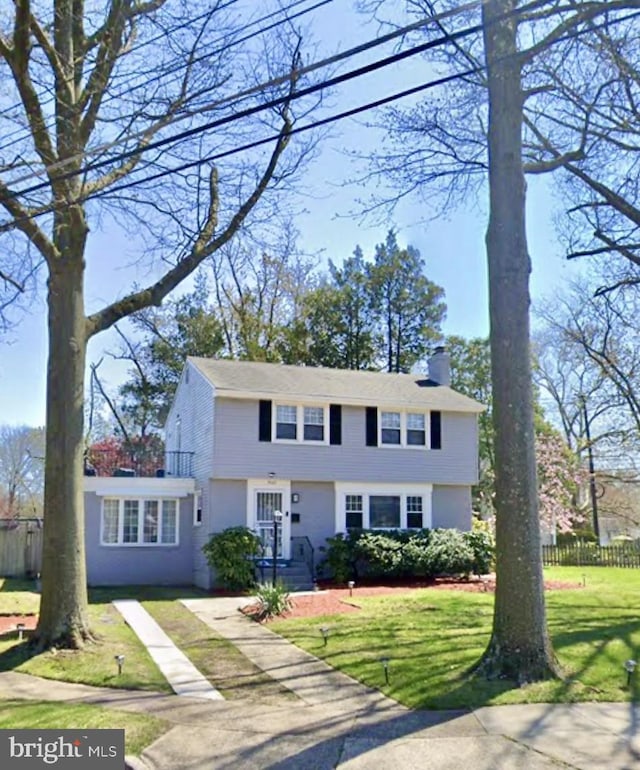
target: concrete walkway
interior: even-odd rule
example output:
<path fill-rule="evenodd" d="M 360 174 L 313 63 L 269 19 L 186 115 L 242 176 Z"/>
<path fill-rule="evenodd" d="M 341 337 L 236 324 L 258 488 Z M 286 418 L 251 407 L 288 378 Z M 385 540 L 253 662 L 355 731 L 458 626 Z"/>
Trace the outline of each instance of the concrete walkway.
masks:
<path fill-rule="evenodd" d="M 169 637 L 143 607 L 136 600 L 117 600 L 112 603 L 149 651 L 151 656 L 177 695 L 188 697 L 194 697 L 212 700 L 222 700 L 222 696 L 175 645 Z"/>
<path fill-rule="evenodd" d="M 20 697 L 83 702 L 124 710 L 148 712 L 168 720 L 174 726 L 143 753 L 144 766 L 152 770 L 395 770 L 545 770 L 565 768 L 584 770 L 635 770 L 640 767 L 640 707 L 624 703 L 604 704 L 529 705 L 486 707 L 473 711 L 413 712 L 321 664 L 237 612 L 238 600 L 207 599 L 184 602 L 204 621 L 235 644 L 252 659 L 300 697 L 291 704 L 274 706 L 170 696 L 145 692 L 119 691 L 50 681 L 11 672 L 0 673 L 0 697 Z M 299 664 L 304 668 L 305 676 L 295 669 Z"/>

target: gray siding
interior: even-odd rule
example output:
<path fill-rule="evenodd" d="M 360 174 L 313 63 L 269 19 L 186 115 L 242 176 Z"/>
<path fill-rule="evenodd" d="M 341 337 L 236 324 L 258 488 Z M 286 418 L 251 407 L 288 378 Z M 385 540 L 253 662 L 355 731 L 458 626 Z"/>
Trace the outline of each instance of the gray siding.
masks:
<path fill-rule="evenodd" d="M 300 495 L 299 502 L 291 504 L 291 512 L 300 514 L 300 523 L 291 523 L 291 537 L 304 536 L 308 537 L 316 551 L 315 557 L 317 562 L 322 554 L 317 553 L 320 547 L 325 545 L 326 538 L 335 534 L 335 492 L 333 483 L 313 483 L 292 481 L 291 491 Z"/>
<path fill-rule="evenodd" d="M 432 497 L 432 528 L 456 528 L 463 531 L 467 531 L 471 529 L 472 512 L 471 493 L 470 487 L 464 486 L 444 486 L 434 485 Z"/>
<path fill-rule="evenodd" d="M 193 581 L 195 585 L 207 589 L 211 588 L 213 584 L 212 573 L 202 552 L 202 547 L 208 540 L 213 533 L 220 532 L 230 527 L 241 526 L 247 526 L 247 516 L 246 509 L 247 499 L 246 482 L 233 480 L 234 481 L 217 480 L 207 482 L 207 497 L 210 507 L 206 521 L 203 518 L 203 525 L 199 528 L 201 537 L 194 544 L 199 550 L 194 566 Z"/>
<path fill-rule="evenodd" d="M 100 542 L 101 497 L 91 492 L 85 492 L 85 542 L 87 561 L 87 580 L 89 585 L 192 585 L 192 527 L 193 495 L 180 499 L 179 530 L 179 546 L 103 546 Z"/>
<path fill-rule="evenodd" d="M 213 457 L 214 476 L 218 478 L 237 478 L 266 477 L 271 471 L 281 478 L 315 481 L 338 481 L 435 482 L 445 484 L 474 484 L 477 480 L 477 421 L 475 415 L 443 412 L 442 417 L 442 450 L 428 450 L 365 446 L 365 409 L 361 407 L 342 407 L 342 446 L 311 446 L 300 443 L 295 445 L 258 441 L 258 402 L 218 398 L 214 417 L 216 438 Z"/>
<path fill-rule="evenodd" d="M 201 526 L 193 526 L 192 540 L 193 544 L 193 582 L 200 586 L 202 573 L 208 574 L 209 569 L 201 549 L 207 540 L 212 527 L 209 520 L 210 513 L 209 480 L 212 474 L 214 433 L 214 392 L 211 385 L 193 365 L 187 363 L 175 395 L 165 428 L 166 447 L 168 451 L 187 451 L 194 452 L 194 474 L 197 489 L 201 490 L 202 522 Z M 181 421 L 180 436 L 180 446 L 178 446 L 177 425 L 178 417 Z"/>

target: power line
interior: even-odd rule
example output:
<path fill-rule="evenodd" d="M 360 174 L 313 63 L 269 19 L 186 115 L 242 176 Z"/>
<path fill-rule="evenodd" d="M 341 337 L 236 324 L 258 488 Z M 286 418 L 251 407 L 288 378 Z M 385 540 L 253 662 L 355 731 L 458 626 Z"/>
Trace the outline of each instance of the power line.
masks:
<path fill-rule="evenodd" d="M 287 6 L 251 22 L 244 27 L 245 31 L 278 15 L 285 14 L 285 18 L 234 40 L 227 45 L 207 51 L 185 62 L 184 57 L 175 58 L 180 64 L 153 76 L 127 89 L 125 93 L 128 95 L 164 78 L 203 61 L 210 57 L 224 53 L 254 37 L 261 35 L 330 3 L 335 0 L 320 0 L 308 8 L 302 10 L 291 16 L 286 16 L 288 11 L 310 0 L 296 0 Z M 30 135 L 29 131 L 21 128 L 7 135 L 4 139 L 17 136 L 17 138 L 0 146 L 0 152 L 21 142 Z M 140 44 L 132 49 L 127 51 L 126 55 L 162 38 L 163 34 L 153 39 Z M 108 95 L 103 101 L 103 105 L 120 98 L 125 94 L 121 92 Z M 194 21 L 209 15 L 211 11 L 176 27 L 174 31 L 191 25 Z M 31 173 L 13 181 L 14 184 L 42 173 L 42 171 Z M 12 110 L 21 107 L 19 102 L 1 113 L 0 117 Z M 223 10 L 239 0 L 229 0 L 230 1 L 216 10 Z M 208 45 L 214 45 L 226 39 L 223 35 Z M 54 125 L 55 119 L 44 126 L 48 130 Z M 55 101 L 53 97 L 40 106 L 45 106 Z M 101 151 L 98 149 L 91 152 Z"/>
<path fill-rule="evenodd" d="M 127 56 L 149 45 L 173 34 L 211 15 L 214 10 L 219 12 L 238 2 L 240 0 L 228 0 L 227 2 L 215 9 L 209 9 L 198 16 L 181 23 L 172 28 L 168 28 L 154 38 L 149 39 L 139 43 L 126 51 Z M 10 113 L 14 109 L 22 107 L 22 102 L 16 102 L 16 103 L 0 111 L 0 117 Z M 44 103 L 46 105 L 55 100 L 53 96 L 49 101 Z M 298 2 L 302 2 L 306 0 L 298 0 Z M 150 17 L 149 21 L 153 21 Z"/>
<path fill-rule="evenodd" d="M 300 77 L 370 50 L 414 31 L 434 21 L 441 21 L 479 6 L 478 0 L 449 11 L 427 17 L 394 31 L 312 64 L 298 68 L 295 72 L 296 77 Z M 55 181 L 60 181 L 135 155 L 222 125 L 217 121 L 187 131 L 147 145 L 143 148 L 129 151 L 89 166 L 56 177 Z M 266 82 L 216 101 L 202 107 L 195 111 L 184 113 L 167 123 L 167 126 L 234 102 L 239 101 L 264 90 L 289 82 L 292 76 L 291 71 Z M 58 170 L 87 157 L 101 153 L 134 139 L 140 139 L 146 134 L 147 128 L 105 144 L 86 152 L 75 155 L 13 180 L 14 185 L 45 173 Z M 443 36 L 434 41 L 430 41 L 407 52 L 399 52 L 396 56 L 398 61 L 445 42 L 450 42 L 480 31 L 482 25 L 478 24 L 473 27 Z M 11 198 L 30 193 L 49 186 L 50 180 L 12 194 Z M 284 97 L 269 104 L 251 109 L 258 111 L 282 104 L 288 97 Z M 297 99 L 312 92 L 300 91 L 295 94 Z M 326 82 L 324 88 L 342 81 L 336 78 L 336 83 Z M 230 116 L 222 120 L 229 122 L 234 116 Z M 319 90 L 318 86 L 313 86 L 314 90 Z M 540 0 L 532 5 L 538 5 Z"/>
<path fill-rule="evenodd" d="M 79 196 L 76 200 L 46 207 L 28 216 L 15 219 L 0 226 L 0 233 L 12 229 L 20 222 L 45 215 L 82 201 L 105 197 L 115 192 L 154 180 L 269 143 L 277 139 L 278 133 L 267 138 L 253 142 L 173 168 L 165 170 L 138 180 L 134 180 L 84 196 Z M 477 67 L 426 83 L 325 119 L 317 121 L 307 126 L 296 127 L 291 130 L 290 135 L 301 133 L 389 103 L 394 101 L 449 82 L 468 77 L 485 69 L 484 64 Z M 355 77 L 395 62 L 397 56 L 404 58 L 417 54 L 427 47 L 439 46 L 454 39 L 452 34 L 428 43 L 357 69 L 338 77 L 338 82 Z M 202 126 L 179 135 L 160 140 L 162 144 L 176 141 L 184 135 L 192 136 L 208 129 L 210 126 Z M 214 122 L 211 126 L 240 119 L 246 115 L 239 113 Z M 597 28 L 592 25 L 588 30 L 572 33 L 557 39 L 555 43 L 561 42 Z M 479 31 L 481 24 L 455 33 L 458 38 Z M 92 168 L 112 163 L 114 159 L 81 169 L 64 177 L 84 173 Z M 336 79 L 331 79 L 310 88 L 314 90 L 325 88 Z M 271 108 L 272 102 L 246 112 L 250 113 Z M 48 186 L 47 181 L 20 193 L 25 194 L 33 190 Z M 309 89 L 293 94 L 292 99 L 308 95 Z M 617 21 L 622 21 L 637 17 L 640 12 L 636 12 Z M 289 96 L 274 101 L 276 105 L 287 101 Z M 144 151 L 154 148 L 158 143 L 145 147 Z M 130 151 L 125 157 L 137 154 L 136 151 Z M 604 26 L 611 26 L 611 22 L 605 22 Z M 424 21 L 416 23 L 422 27 Z"/>
<path fill-rule="evenodd" d="M 184 171 L 274 142 L 280 137 L 280 132 L 258 140 L 190 162 L 146 176 L 142 179 L 133 180 L 84 196 L 80 196 L 72 202 L 65 201 L 62 205 L 53 205 L 30 216 L 17 218 L 0 226 L 0 233 L 13 229 L 21 222 L 37 218 L 79 203 L 110 196 L 114 193 Z M 436 79 L 391 95 L 314 122 L 304 126 L 293 127 L 287 135 L 292 136 L 306 132 L 391 103 L 400 99 L 405 98 L 474 74 L 482 70 L 482 65 L 462 72 Z"/>

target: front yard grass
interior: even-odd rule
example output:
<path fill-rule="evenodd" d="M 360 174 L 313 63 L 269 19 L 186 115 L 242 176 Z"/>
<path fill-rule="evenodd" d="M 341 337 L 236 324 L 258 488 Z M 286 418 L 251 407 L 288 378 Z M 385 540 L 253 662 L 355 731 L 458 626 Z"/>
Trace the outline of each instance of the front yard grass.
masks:
<path fill-rule="evenodd" d="M 170 725 L 163 720 L 148 715 L 108 709 L 90 705 L 47 701 L 27 701 L 18 699 L 0 700 L 0 729 L 125 729 L 125 753 L 139 756 L 144 749 L 169 729 Z"/>
<path fill-rule="evenodd" d="M 252 664 L 237 648 L 216 633 L 179 602 L 171 601 L 146 601 L 142 604 L 178 647 L 191 661 L 196 667 L 226 699 L 233 700 L 241 699 L 255 701 L 264 704 L 280 702 L 284 699 L 291 701 L 297 700 L 295 695 Z"/>
<path fill-rule="evenodd" d="M 360 599 L 354 590 L 354 599 L 362 608 L 361 612 L 312 618 L 279 620 L 270 625 L 273 630 L 340 670 L 413 708 L 454 708 L 506 703 L 638 700 L 639 689 L 635 678 L 628 689 L 623 664 L 626 659 L 637 659 L 640 646 L 640 617 L 637 609 L 640 592 L 640 569 L 578 568 L 545 569 L 545 579 L 587 584 L 574 590 L 555 590 L 546 592 L 549 628 L 555 649 L 567 675 L 566 681 L 552 681 L 519 687 L 512 682 L 499 680 L 489 681 L 468 673 L 482 654 L 490 637 L 493 609 L 493 594 L 425 589 L 406 594 Z M 389 685 L 385 684 L 382 658 L 389 658 Z M 322 625 L 331 628 L 326 647 L 319 630 Z"/>
<path fill-rule="evenodd" d="M 81 651 L 58 650 L 34 655 L 27 643 L 19 643 L 14 633 L 0 637 L 0 670 L 11 670 L 57 680 L 99 686 L 149 690 L 170 693 L 174 692 L 141 643 L 110 602 L 115 599 L 137 599 L 208 680 L 228 699 L 241 699 L 267 703 L 295 700 L 295 695 L 262 672 L 232 645 L 214 632 L 181 604 L 177 599 L 207 596 L 206 592 L 184 587 L 125 586 L 91 589 L 89 611 L 91 626 L 96 636 L 96 642 L 89 644 Z M 39 595 L 28 590 L 33 584 L 26 581 L 5 580 L 0 593 L 0 613 L 10 614 L 8 602 L 18 595 L 25 611 L 38 612 Z M 122 674 L 117 674 L 116 654 L 125 656 Z"/>

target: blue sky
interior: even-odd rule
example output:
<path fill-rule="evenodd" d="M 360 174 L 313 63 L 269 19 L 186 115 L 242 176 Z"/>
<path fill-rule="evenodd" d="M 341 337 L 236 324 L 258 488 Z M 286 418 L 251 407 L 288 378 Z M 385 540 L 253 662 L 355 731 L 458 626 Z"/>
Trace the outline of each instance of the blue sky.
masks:
<path fill-rule="evenodd" d="M 420 201 L 405 203 L 393 216 L 401 244 L 409 243 L 419 249 L 425 260 L 427 276 L 445 289 L 448 312 L 443 333 L 476 336 L 488 334 L 487 286 L 484 235 L 486 224 L 486 192 L 478 200 L 452 212 L 449 217 L 429 222 L 432 215 Z M 347 150 L 375 144 L 376 136 L 354 120 L 336 127 L 304 182 L 311 195 L 303 199 L 307 213 L 295 222 L 300 232 L 300 246 L 307 252 L 320 252 L 337 262 L 348 256 L 359 243 L 367 257 L 385 236 L 386 226 L 365 227 L 348 216 L 363 189 L 344 185 Z M 12 333 L 0 340 L 0 423 L 42 425 L 45 419 L 46 311 L 44 293 Z M 537 179 L 529 182 L 528 231 L 533 267 L 531 286 L 534 300 L 548 294 L 576 270 L 565 262 L 551 222 L 552 199 L 545 181 Z M 87 307 L 89 311 L 122 294 L 136 281 L 143 282 L 149 278 L 132 264 L 130 248 L 119 233 L 108 229 L 94 235 L 90 242 L 86 285 Z M 314 15 L 313 30 L 322 54 L 354 45 L 376 34 L 376 26 L 364 25 L 347 0 L 339 0 Z M 331 97 L 336 109 L 346 109 L 366 101 L 410 86 L 429 77 L 424 64 L 416 61 L 339 90 Z M 114 339 L 108 332 L 90 342 L 89 359 L 96 360 Z M 117 385 L 118 369 L 107 372 L 110 386 Z M 342 30 L 343 38 L 337 38 L 335 30 Z"/>

